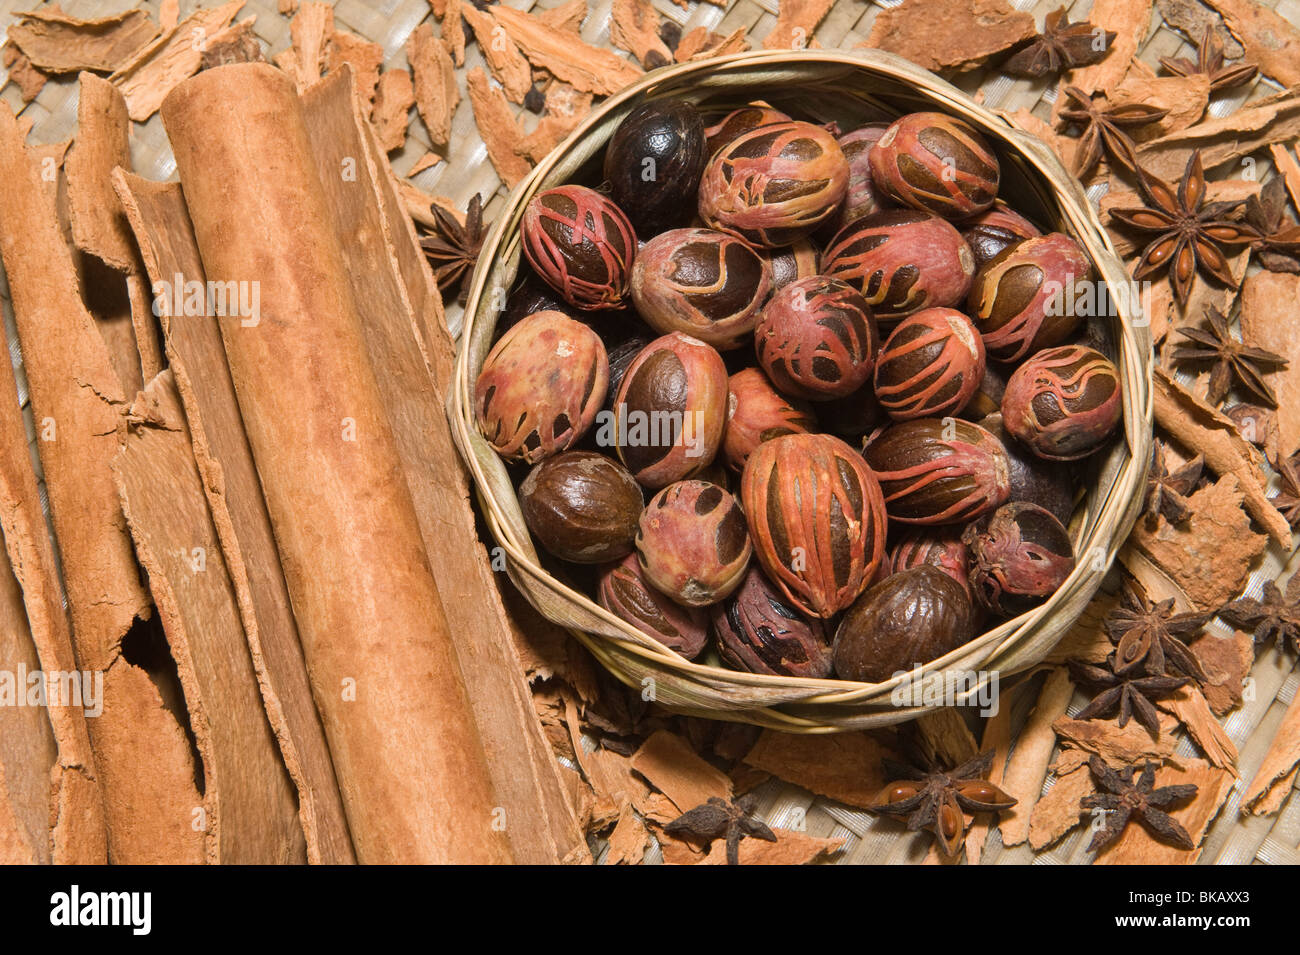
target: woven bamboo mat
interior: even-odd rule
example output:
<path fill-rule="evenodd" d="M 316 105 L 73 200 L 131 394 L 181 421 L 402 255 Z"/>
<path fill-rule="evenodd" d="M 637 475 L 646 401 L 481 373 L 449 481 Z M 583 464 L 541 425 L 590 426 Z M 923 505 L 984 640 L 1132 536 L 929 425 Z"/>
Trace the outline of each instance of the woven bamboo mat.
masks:
<path fill-rule="evenodd" d="M 1277 814 L 1263 818 L 1239 814 L 1239 794 L 1258 767 L 1288 704 L 1300 689 L 1300 671 L 1272 647 L 1257 658 L 1245 704 L 1226 718 L 1225 729 L 1240 751 L 1240 781 L 1209 830 L 1200 863 L 1300 864 L 1300 798 L 1293 789 Z M 847 841 L 837 863 L 919 863 L 927 860 L 929 839 L 904 837 L 898 824 L 814 796 L 774 780 L 758 788 L 760 814 L 772 825 Z M 462 209 L 476 192 L 484 195 L 489 222 L 507 193 L 487 158 L 468 100 L 462 99 L 453 120 L 451 146 L 441 162 L 411 179 L 420 189 L 446 197 Z M 336 25 L 382 45 L 388 66 L 406 66 L 404 44 L 413 29 L 431 15 L 429 0 L 338 0 L 334 5 Z M 776 23 L 778 0 L 735 0 L 723 6 L 690 0 L 685 10 L 669 0 L 651 0 L 661 16 L 689 30 L 701 25 L 724 34 L 743 28 L 755 48 Z M 1009 78 L 995 72 L 976 70 L 959 77 L 957 84 L 995 109 L 1026 109 L 1050 121 L 1054 84 Z M 826 48 L 851 48 L 865 41 L 880 10 L 902 0 L 838 0 L 814 33 L 815 42 Z M 50 82 L 24 112 L 33 122 L 32 142 L 57 142 L 71 137 L 76 123 L 77 89 L 75 82 Z M 1075 864 L 1088 862 L 1086 830 L 1078 828 L 1059 843 L 1037 855 L 1024 845 L 1004 850 L 996 833 L 991 835 L 982 860 L 987 864 Z M 155 179 L 174 178 L 174 164 L 158 116 L 135 126 L 131 147 L 137 173 Z M 247 0 L 239 18 L 256 15 L 256 32 L 275 54 L 289 45 L 289 23 L 274 0 Z M 1138 57 L 1154 66 L 1161 56 L 1195 56 L 1195 48 L 1156 16 Z M 160 0 L 62 0 L 64 11 L 77 16 L 104 16 L 135 6 L 157 15 Z M 391 156 L 397 174 L 403 176 L 432 149 L 421 120 L 413 118 L 405 147 Z M 1295 571 L 1300 559 L 1273 548 L 1253 575 L 1246 595 L 1259 597 L 1263 582 Z M 590 43 L 609 47 L 610 0 L 591 0 L 581 36 Z M 1219 117 L 1278 88 L 1263 78 L 1212 102 L 1210 113 Z M 1041 18 L 1060 5 L 1060 0 L 1011 0 L 1013 6 Z M 14 13 L 37 7 L 35 0 L 0 0 L 0 34 Z M 1300 0 L 1264 1 L 1281 15 L 1300 26 Z M 525 10 L 558 6 L 561 0 L 502 0 L 503 4 Z M 469 42 L 462 74 L 484 62 L 476 44 Z M 1071 20 L 1084 20 L 1093 0 L 1068 3 Z M 1035 694 L 1021 694 L 1013 727 L 1022 724 Z M 17 111 L 24 109 L 16 88 L 9 86 L 0 95 Z M 0 284 L 10 342 L 14 340 L 7 288 Z M 1177 753 L 1196 756 L 1194 744 L 1184 739 Z M 1077 693 L 1069 713 L 1081 709 L 1086 699 Z M 182 17 L 200 4 L 181 0 Z M 448 317 L 454 326 L 460 319 L 452 305 Z M 646 861 L 660 861 L 657 848 L 652 848 Z M 537 122 L 532 114 L 522 113 L 526 126 Z"/>

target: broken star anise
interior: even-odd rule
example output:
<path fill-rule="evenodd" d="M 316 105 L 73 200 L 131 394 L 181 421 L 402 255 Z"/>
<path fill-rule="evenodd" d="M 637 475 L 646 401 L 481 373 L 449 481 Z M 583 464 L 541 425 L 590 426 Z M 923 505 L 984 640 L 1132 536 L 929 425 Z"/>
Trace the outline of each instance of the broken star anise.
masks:
<path fill-rule="evenodd" d="M 725 838 L 727 865 L 739 865 L 739 844 L 744 837 L 751 837 L 774 843 L 778 838 L 767 825 L 753 816 L 758 800 L 751 794 L 745 794 L 729 802 L 718 797 L 710 797 L 707 802 L 688 811 L 665 826 L 665 832 L 679 837 L 706 842 L 718 838 Z"/>
<path fill-rule="evenodd" d="M 1206 314 L 1209 330 L 1185 326 L 1178 331 L 1189 341 L 1176 345 L 1170 356 L 1174 363 L 1208 361 L 1213 363 L 1205 400 L 1215 406 L 1224 399 L 1235 380 L 1269 408 L 1277 408 L 1276 396 L 1264 377 L 1268 366 L 1275 368 L 1285 367 L 1288 363 L 1285 357 L 1263 349 L 1247 346 L 1232 335 L 1226 317 L 1215 307 L 1206 307 Z"/>
<path fill-rule="evenodd" d="M 1203 455 L 1199 455 L 1173 472 L 1168 471 L 1166 462 L 1167 448 L 1162 442 L 1156 442 L 1153 448 L 1153 461 L 1148 473 L 1144 507 L 1146 525 L 1153 530 L 1158 525 L 1158 517 L 1163 516 L 1170 524 L 1178 524 L 1188 519 L 1190 511 L 1186 498 L 1196 487 L 1202 477 L 1204 462 Z"/>
<path fill-rule="evenodd" d="M 1197 59 L 1161 57 L 1159 63 L 1166 71 L 1177 76 L 1206 75 L 1209 79 L 1211 93 L 1239 86 L 1254 78 L 1257 72 L 1257 66 L 1241 61 L 1227 63 L 1222 39 L 1211 25 L 1207 25 L 1204 36 L 1198 45 Z"/>
<path fill-rule="evenodd" d="M 1245 209 L 1244 221 L 1256 231 L 1257 236 L 1251 243 L 1251 249 L 1256 259 L 1267 271 L 1300 274 L 1300 226 L 1286 217 L 1287 193 L 1283 177 L 1276 176 L 1264 185 L 1258 194 L 1248 197 Z"/>
<path fill-rule="evenodd" d="M 1088 21 L 1070 23 L 1065 6 L 1046 15 L 1042 32 L 1009 57 L 1002 66 L 1003 71 L 1014 76 L 1036 78 L 1099 62 L 1109 53 L 1117 34 L 1094 26 Z"/>
<path fill-rule="evenodd" d="M 1060 118 L 1082 127 L 1075 154 L 1074 173 L 1079 179 L 1086 179 L 1096 168 L 1104 154 L 1128 169 L 1133 171 L 1136 166 L 1135 143 L 1125 130 L 1157 122 L 1167 115 L 1168 109 L 1141 103 L 1109 105 L 1104 93 L 1098 92 L 1088 93 L 1074 86 L 1067 86 L 1063 91 L 1068 103 L 1060 109 Z"/>
<path fill-rule="evenodd" d="M 464 305 L 468 292 L 468 280 L 474 269 L 484 238 L 481 195 L 476 194 L 467 207 L 464 226 L 459 222 L 454 215 L 436 203 L 431 207 L 437 225 L 434 234 L 422 237 L 421 246 L 432 267 L 438 286 L 443 292 L 458 289 L 458 300 Z"/>
<path fill-rule="evenodd" d="M 1138 280 L 1167 269 L 1172 288 L 1180 305 L 1185 304 L 1199 269 L 1226 285 L 1236 286 L 1223 247 L 1250 243 L 1257 235 L 1249 225 L 1231 220 L 1227 216 L 1242 205 L 1244 200 L 1206 203 L 1206 182 L 1199 149 L 1193 153 L 1176 189 L 1138 167 L 1138 186 L 1146 207 L 1111 210 L 1111 217 L 1121 224 L 1155 236 L 1144 249 L 1135 268 L 1134 277 Z"/>
<path fill-rule="evenodd" d="M 1282 486 L 1277 494 L 1269 498 L 1269 502 L 1282 514 L 1292 528 L 1300 527 L 1300 466 L 1299 455 L 1292 455 L 1278 461 L 1276 467 Z"/>
<path fill-rule="evenodd" d="M 885 771 L 893 779 L 877 797 L 878 803 L 867 808 L 873 812 L 906 817 L 908 831 L 930 828 L 941 852 L 950 859 L 961 849 L 965 838 L 965 820 L 963 812 L 992 812 L 1011 808 L 1017 801 L 985 778 L 992 767 L 994 751 L 990 750 L 948 771 L 934 766 L 924 769 L 887 760 L 882 761 Z"/>
<path fill-rule="evenodd" d="M 1130 718 L 1135 718 L 1156 740 L 1160 737 L 1159 716 L 1153 700 L 1167 695 L 1189 682 L 1185 677 L 1121 675 L 1115 672 L 1116 653 L 1112 652 L 1107 659 L 1107 667 L 1103 668 L 1077 660 L 1067 661 L 1072 680 L 1077 683 L 1086 683 L 1101 687 L 1103 691 L 1074 717 L 1079 720 L 1090 720 L 1116 714 L 1118 728 L 1126 726 Z"/>
<path fill-rule="evenodd" d="M 1251 630 L 1256 646 L 1274 640 L 1279 647 L 1300 655 L 1300 572 L 1289 580 L 1284 593 L 1273 581 L 1264 582 L 1262 599 L 1242 598 L 1227 604 L 1220 611 L 1220 616 L 1236 626 Z"/>
<path fill-rule="evenodd" d="M 1122 677 L 1138 672 L 1150 677 L 1177 676 L 1204 682 L 1207 678 L 1198 660 L 1186 645 L 1188 640 L 1202 631 L 1212 614 L 1198 613 L 1173 613 L 1175 600 L 1171 598 L 1156 603 L 1150 600 L 1142 586 L 1135 580 L 1126 576 L 1121 597 L 1121 605 L 1106 615 L 1104 626 L 1107 636 L 1117 646 L 1112 666 L 1115 675 Z"/>
<path fill-rule="evenodd" d="M 1081 808 L 1105 811 L 1104 824 L 1095 832 L 1087 851 L 1098 851 L 1117 840 L 1135 814 L 1158 839 L 1188 850 L 1194 848 L 1194 842 L 1184 827 L 1164 809 L 1194 796 L 1199 788 L 1194 784 L 1183 784 L 1154 788 L 1156 765 L 1148 760 L 1142 767 L 1134 765 L 1115 771 L 1095 754 L 1090 756 L 1088 765 L 1100 791 L 1081 799 Z M 1140 768 L 1142 772 L 1135 783 L 1133 778 Z"/>

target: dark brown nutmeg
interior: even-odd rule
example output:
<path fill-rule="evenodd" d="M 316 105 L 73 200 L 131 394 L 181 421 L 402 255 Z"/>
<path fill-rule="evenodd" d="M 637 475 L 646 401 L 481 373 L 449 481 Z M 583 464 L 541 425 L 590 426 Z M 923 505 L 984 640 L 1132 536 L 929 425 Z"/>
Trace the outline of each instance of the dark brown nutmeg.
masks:
<path fill-rule="evenodd" d="M 708 157 L 704 125 L 698 110 L 689 101 L 664 99 L 642 104 L 631 111 L 617 127 L 606 148 L 603 171 L 615 204 L 625 212 L 637 231 L 644 235 L 653 235 L 688 221 L 692 214 L 696 191 Z"/>
<path fill-rule="evenodd" d="M 641 570 L 639 558 L 633 553 L 603 571 L 598 584 L 598 600 L 603 608 L 687 659 L 695 659 L 707 643 L 708 629 L 705 612 L 697 608 L 682 606 L 661 593 L 648 582 Z"/>
<path fill-rule="evenodd" d="M 829 222 L 831 233 L 864 216 L 896 204 L 876 186 L 872 178 L 869 159 L 869 152 L 889 127 L 888 123 L 878 123 L 865 126 L 842 135 L 837 140 L 849 164 L 850 174 L 849 185 L 843 202 Z"/>
<path fill-rule="evenodd" d="M 491 349 L 476 380 L 474 404 L 477 424 L 482 435 L 503 458 L 533 463 L 572 446 L 591 426 L 604 401 L 608 380 L 608 361 L 603 343 L 591 328 L 560 313 L 545 310 L 528 316 L 507 331 Z"/>
<path fill-rule="evenodd" d="M 847 224 L 828 244 L 823 255 L 824 273 L 853 285 L 868 301 L 879 324 L 891 323 L 927 307 L 950 307 L 962 302 L 970 289 L 976 266 L 969 247 L 954 227 L 941 217 L 913 209 L 884 209 Z"/>
<path fill-rule="evenodd" d="M 751 105 L 731 111 L 713 125 L 706 127 L 705 133 L 707 154 L 711 157 L 721 148 L 734 140 L 741 135 L 761 126 L 790 121 L 791 117 L 785 113 L 763 105 Z"/>
<path fill-rule="evenodd" d="M 743 134 L 721 148 L 710 160 L 699 187 L 698 209 L 701 219 L 711 228 L 735 234 L 750 243 L 770 248 L 788 245 L 809 235 L 834 212 L 846 193 L 849 175 L 848 164 L 835 140 L 825 128 L 796 120 L 763 126 Z"/>
<path fill-rule="evenodd" d="M 971 248 L 977 268 L 981 268 L 1008 247 L 1024 239 L 1041 235 L 1041 231 L 1024 217 L 1000 200 L 996 200 L 993 206 L 984 212 L 964 222 L 961 234 Z"/>
<path fill-rule="evenodd" d="M 610 442 L 617 445 L 619 457 L 642 485 L 656 489 L 695 474 L 711 463 L 720 447 L 726 421 L 728 397 L 727 371 L 720 354 L 710 346 L 685 334 L 675 332 L 655 340 L 639 352 L 625 374 L 615 402 L 616 433 Z"/>
<path fill-rule="evenodd" d="M 1007 430 L 1040 457 L 1058 461 L 1076 460 L 1094 453 L 1106 443 L 1119 425 L 1123 410 L 1121 383 L 1117 367 L 1097 350 L 1080 345 L 1068 345 L 1036 353 L 1010 376 L 1002 403 L 1003 422 Z"/>
<path fill-rule="evenodd" d="M 816 429 L 817 423 L 811 408 L 804 402 L 784 396 L 776 390 L 761 370 L 747 367 L 729 378 L 728 418 L 723 440 L 723 451 L 727 464 L 737 472 L 741 471 L 754 449 L 764 441 L 790 434 L 811 432 Z"/>
<path fill-rule="evenodd" d="M 652 339 L 641 336 L 635 336 L 624 340 L 608 349 L 607 355 L 609 368 L 609 377 L 606 406 L 608 410 L 613 410 L 619 390 L 627 371 L 640 352 L 651 343 Z"/>
<path fill-rule="evenodd" d="M 1010 502 L 1020 501 L 1037 504 L 1050 512 L 1064 524 L 1068 524 L 1074 509 L 1075 485 L 1073 470 L 1069 463 L 1047 460 L 1033 453 L 1023 444 L 1006 432 L 1000 411 L 981 419 L 978 423 L 1001 441 L 1007 453 L 1010 469 Z"/>
<path fill-rule="evenodd" d="M 1001 401 L 1005 391 L 1006 381 L 1005 375 L 999 367 L 986 361 L 984 374 L 976 391 L 961 413 L 961 417 L 977 422 L 991 414 L 1000 413 Z"/>
<path fill-rule="evenodd" d="M 625 468 L 604 455 L 585 451 L 570 451 L 545 460 L 531 470 L 520 486 L 520 504 L 526 524 L 544 548 L 556 557 L 576 563 L 590 564 L 619 559 L 631 552 L 643 508 L 642 490 Z"/>
<path fill-rule="evenodd" d="M 536 273 L 561 294 L 566 301 L 582 310 L 620 308 L 626 299 L 632 263 L 638 247 L 635 233 L 625 214 L 608 198 L 589 188 L 576 185 L 563 185 L 538 193 L 527 205 L 521 223 L 521 235 L 524 254 Z"/>
<path fill-rule="evenodd" d="M 952 218 L 964 218 L 978 213 L 990 207 L 998 193 L 1000 172 L 998 160 L 985 138 L 966 122 L 943 113 L 918 112 L 905 115 L 893 122 L 869 152 L 873 182 L 896 202 Z"/>
<path fill-rule="evenodd" d="M 810 241 L 805 239 L 781 248 L 762 251 L 772 278 L 772 290 L 777 291 L 798 280 L 814 276 L 820 274 L 820 250 Z"/>
<path fill-rule="evenodd" d="M 1091 262 L 1075 240 L 1059 232 L 1020 241 L 1004 250 L 978 271 L 968 294 L 967 311 L 981 333 L 989 358 L 1004 362 L 1018 362 L 1034 352 L 1064 342 L 1079 325 L 1095 296 L 1090 293 Z"/>
<path fill-rule="evenodd" d="M 925 309 L 902 320 L 888 337 L 877 358 L 874 376 L 876 397 L 886 412 L 896 420 L 958 414 L 976 393 L 984 377 L 985 357 L 983 342 L 969 319 L 958 311 L 945 308 Z"/>
<path fill-rule="evenodd" d="M 759 445 L 752 453 L 742 475 L 741 494 L 758 558 L 769 577 L 795 606 L 810 616 L 831 617 L 852 602 L 874 577 L 884 557 L 886 518 L 880 487 L 860 456 L 842 441 L 823 433 L 780 437 Z"/>
<path fill-rule="evenodd" d="M 739 588 L 726 600 L 714 606 L 711 612 L 711 622 L 720 658 L 728 667 L 753 673 L 813 678 L 828 678 L 832 669 L 831 645 L 822 620 L 804 618 L 781 596 L 758 567 L 751 566 Z"/>
<path fill-rule="evenodd" d="M 930 565 L 919 565 L 891 575 L 865 592 L 846 612 L 837 629 L 833 650 L 835 672 L 841 679 L 878 684 L 939 658 L 968 642 L 975 636 L 973 608 L 966 590 L 949 575 Z"/>
<path fill-rule="evenodd" d="M 900 538 L 889 553 L 889 562 L 892 573 L 899 573 L 913 567 L 925 565 L 933 566 L 947 574 L 960 584 L 969 592 L 971 587 L 969 577 L 969 549 L 962 539 L 962 529 L 954 526 L 920 527 L 909 530 Z"/>
<path fill-rule="evenodd" d="M 654 496 L 641 516 L 635 543 L 641 569 L 651 584 L 676 602 L 689 606 L 708 606 L 728 596 L 741 582 L 753 551 L 744 515 L 736 499 L 722 488 L 704 481 L 688 480 L 669 485 Z"/>
<path fill-rule="evenodd" d="M 1007 501 L 1009 494 L 1009 462 L 1003 445 L 989 432 L 975 424 L 956 418 L 923 418 L 893 424 L 871 440 L 862 454 L 880 482 L 889 516 L 903 523 L 928 525 L 962 523 L 994 509 Z"/>
<path fill-rule="evenodd" d="M 1032 609 L 1057 590 L 1075 567 L 1075 557 L 1068 533 L 1059 520 L 1043 508 L 1027 502 L 1013 502 L 998 508 L 984 526 L 973 524 L 967 527 L 963 537 L 971 551 L 971 583 L 977 600 L 991 612 L 1004 616 L 1014 616 Z"/>
<path fill-rule="evenodd" d="M 779 390 L 796 396 L 815 400 L 843 397 L 860 389 L 870 378 L 879 345 L 878 331 L 869 304 L 851 285 L 822 275 L 796 281 L 775 293 L 760 314 L 755 330 L 755 345 L 759 361 Z"/>
<path fill-rule="evenodd" d="M 749 343 L 760 310 L 772 291 L 772 280 L 767 263 L 751 246 L 734 236 L 707 229 L 677 229 L 663 233 L 648 241 L 638 254 L 632 271 L 631 292 L 637 311 L 648 324 L 661 334 L 677 331 L 691 335 L 720 350 L 733 350 Z"/>
<path fill-rule="evenodd" d="M 875 396 L 872 385 L 868 384 L 846 397 L 817 402 L 816 415 L 822 430 L 859 446 L 862 439 L 887 419 Z"/>

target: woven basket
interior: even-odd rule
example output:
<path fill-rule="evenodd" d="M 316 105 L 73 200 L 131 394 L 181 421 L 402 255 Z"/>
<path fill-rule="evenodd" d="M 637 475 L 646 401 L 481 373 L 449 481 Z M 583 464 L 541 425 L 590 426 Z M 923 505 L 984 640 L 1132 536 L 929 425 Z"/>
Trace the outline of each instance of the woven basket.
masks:
<path fill-rule="evenodd" d="M 838 123 L 843 130 L 917 110 L 939 110 L 961 117 L 988 136 L 1002 163 L 1002 195 L 1030 217 L 1078 239 L 1109 289 L 1127 286 L 1128 276 L 1078 183 L 1040 141 L 983 108 L 953 86 L 898 56 L 875 51 L 767 51 L 741 54 L 659 69 L 605 102 L 514 190 L 484 245 L 469 294 L 449 410 L 454 433 L 473 477 L 489 530 L 502 550 L 510 578 L 545 617 L 570 629 L 613 674 L 661 704 L 679 712 L 797 732 L 827 732 L 867 728 L 905 721 L 921 714 L 927 706 L 899 705 L 915 688 L 910 675 L 878 684 L 751 674 L 687 661 L 610 613 L 544 567 L 525 524 L 508 469 L 479 434 L 473 416 L 472 388 L 494 339 L 495 324 L 521 265 L 520 223 L 526 205 L 539 191 L 567 182 L 598 183 L 601 150 L 625 115 L 645 101 L 671 96 L 691 100 L 704 109 L 726 109 L 760 98 L 804 120 Z M 1089 330 L 1119 367 L 1124 399 L 1124 439 L 1088 463 L 1087 492 L 1069 525 L 1079 563 L 1064 585 L 1044 604 L 987 632 L 921 669 L 929 684 L 938 672 L 980 673 L 980 681 L 955 701 L 971 700 L 984 683 L 1031 667 L 1047 654 L 1091 599 L 1140 510 L 1152 439 L 1151 344 L 1147 323 L 1135 319 L 1131 298 L 1112 293 L 1113 314 Z"/>

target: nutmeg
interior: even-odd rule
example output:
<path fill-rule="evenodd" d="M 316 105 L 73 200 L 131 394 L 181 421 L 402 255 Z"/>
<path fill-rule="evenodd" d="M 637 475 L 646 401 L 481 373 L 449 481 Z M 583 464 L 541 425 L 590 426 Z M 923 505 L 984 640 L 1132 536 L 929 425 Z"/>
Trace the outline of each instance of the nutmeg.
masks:
<path fill-rule="evenodd" d="M 951 526 L 919 527 L 908 530 L 898 541 L 888 554 L 891 573 L 898 573 L 916 566 L 930 565 L 946 573 L 970 592 L 969 568 L 970 556 L 969 549 L 962 539 L 962 528 Z"/>
<path fill-rule="evenodd" d="M 958 218 L 972 216 L 991 206 L 998 192 L 1000 177 L 999 162 L 985 138 L 966 122 L 944 113 L 932 112 L 915 112 L 903 116 L 893 122 L 868 153 L 873 182 L 895 201 L 947 217 Z"/>
<path fill-rule="evenodd" d="M 642 490 L 625 468 L 606 456 L 589 451 L 570 451 L 545 460 L 531 470 L 520 486 L 520 506 L 529 529 L 548 552 L 567 561 L 589 564 L 615 560 L 630 553 L 643 507 Z"/>
<path fill-rule="evenodd" d="M 631 553 L 618 563 L 610 566 L 602 572 L 598 585 L 598 599 L 602 607 L 660 643 L 689 660 L 697 657 L 707 643 L 708 629 L 705 611 L 680 605 L 655 589 L 645 578 L 636 555 Z"/>
<path fill-rule="evenodd" d="M 1080 345 L 1069 345 L 1042 351 L 1032 356 L 1010 376 L 1002 402 L 1002 417 L 1006 429 L 1036 454 L 1049 460 L 1068 461 L 1083 458 L 1099 450 L 1109 439 L 1119 425 L 1123 410 L 1120 378 L 1117 367 L 1097 350 Z"/>
<path fill-rule="evenodd" d="M 683 100 L 662 99 L 642 104 L 631 111 L 617 127 L 606 148 L 603 170 L 614 201 L 626 214 L 639 233 L 650 236 L 683 223 L 690 218 L 698 184 L 708 158 L 704 125 L 698 110 L 690 103 Z"/>
<path fill-rule="evenodd" d="M 999 199 L 988 209 L 964 222 L 961 234 L 972 250 L 977 268 L 981 268 L 1008 247 L 1024 239 L 1042 235 L 1041 231 L 1032 223 Z"/>
<path fill-rule="evenodd" d="M 1045 508 L 1064 524 L 1068 524 L 1074 509 L 1075 491 L 1074 468 L 1067 463 L 1045 459 L 1035 454 L 1006 431 L 1001 413 L 993 413 L 977 422 L 997 438 L 1006 450 L 1009 464 L 1009 501 L 1033 503 Z"/>
<path fill-rule="evenodd" d="M 728 667 L 753 673 L 813 678 L 824 678 L 830 675 L 832 664 L 830 642 L 822 620 L 805 618 L 786 602 L 758 567 L 751 566 L 739 588 L 711 610 L 711 624 L 720 657 Z"/>
<path fill-rule="evenodd" d="M 524 254 L 534 271 L 557 291 L 568 303 L 582 310 L 621 308 L 627 296 L 630 273 L 637 246 L 635 233 L 625 214 L 605 196 L 585 186 L 564 185 L 540 192 L 528 203 L 521 221 L 521 235 Z"/>
<path fill-rule="evenodd" d="M 759 361 L 779 391 L 813 400 L 843 397 L 858 390 L 870 379 L 880 341 L 870 306 L 851 285 L 822 275 L 796 281 L 775 293 L 760 314 L 755 329 L 755 345 Z"/>
<path fill-rule="evenodd" d="M 736 471 L 742 471 L 750 455 L 757 446 L 765 441 L 788 434 L 807 433 L 816 429 L 817 422 L 810 407 L 804 402 L 780 395 L 760 369 L 746 367 L 729 378 L 728 420 L 723 439 L 723 452 L 728 465 Z"/>
<path fill-rule="evenodd" d="M 703 481 L 687 480 L 670 485 L 655 495 L 641 516 L 634 540 L 642 571 L 651 584 L 676 602 L 689 606 L 708 606 L 728 596 L 740 583 L 750 559 L 752 548 L 743 513 L 734 497 L 720 487 Z"/>
<path fill-rule="evenodd" d="M 1012 502 L 999 508 L 985 524 L 971 524 L 962 535 L 971 552 L 971 584 L 977 599 L 993 613 L 1010 616 L 1026 612 L 1039 604 L 1062 585 L 1075 566 L 1073 548 L 1067 531 L 1060 521 L 1042 507 L 1026 502 Z"/>
<path fill-rule="evenodd" d="M 959 414 L 980 387 L 985 371 L 985 354 L 982 340 L 970 320 L 959 312 L 944 307 L 924 310 L 906 318 L 897 325 L 884 344 L 877 359 L 874 376 L 876 397 L 886 412 L 896 420 Z"/>

